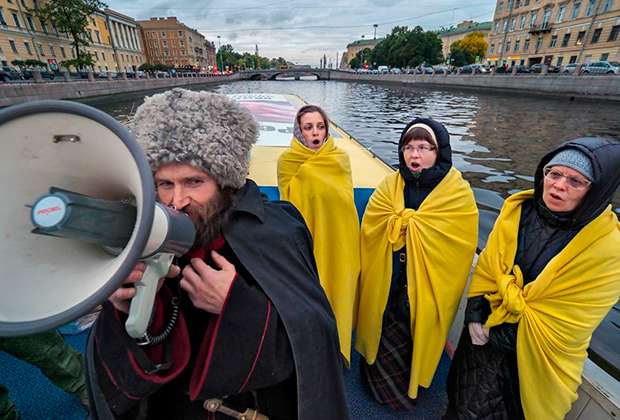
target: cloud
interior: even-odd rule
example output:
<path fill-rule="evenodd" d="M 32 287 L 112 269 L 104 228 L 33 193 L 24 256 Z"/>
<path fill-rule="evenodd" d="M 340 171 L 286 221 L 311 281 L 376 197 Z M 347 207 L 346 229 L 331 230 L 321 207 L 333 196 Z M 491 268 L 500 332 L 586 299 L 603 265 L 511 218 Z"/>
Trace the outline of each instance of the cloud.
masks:
<path fill-rule="evenodd" d="M 263 0 L 262 4 L 251 0 L 208 0 L 204 1 L 188 0 L 106 0 L 110 8 L 138 19 L 147 19 L 151 17 L 175 16 L 184 24 L 197 29 L 211 41 L 216 41 L 216 36 L 221 34 L 222 44 L 230 43 L 237 52 L 253 52 L 257 43 L 262 56 L 281 57 L 304 64 L 317 64 L 324 53 L 329 57 L 345 51 L 346 45 L 364 36 L 369 40 L 374 34 L 373 24 L 378 24 L 377 38 L 391 32 L 392 27 L 399 25 L 412 27 L 419 25 L 428 30 L 457 23 L 465 19 L 473 19 L 480 22 L 493 19 L 494 2 L 485 3 L 481 0 L 466 3 L 461 0 L 315 0 L 311 4 L 305 0 Z"/>

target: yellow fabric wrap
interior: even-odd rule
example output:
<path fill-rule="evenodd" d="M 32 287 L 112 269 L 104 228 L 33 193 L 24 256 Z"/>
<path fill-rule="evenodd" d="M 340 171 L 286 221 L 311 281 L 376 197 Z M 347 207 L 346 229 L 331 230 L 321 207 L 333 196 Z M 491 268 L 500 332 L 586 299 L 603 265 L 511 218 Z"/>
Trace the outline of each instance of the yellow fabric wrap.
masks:
<path fill-rule="evenodd" d="M 519 322 L 517 338 L 517 361 L 522 405 L 526 419 L 562 419 L 576 399 L 587 349 L 593 332 L 620 296 L 620 225 L 610 206 L 600 215 L 583 228 L 562 251 L 553 258 L 535 280 L 523 287 L 523 277 L 518 266 L 514 265 L 522 202 L 533 197 L 533 189 L 513 195 L 506 200 L 485 248 L 478 261 L 469 290 L 469 297 L 484 295 L 491 304 L 492 312 L 486 323 L 487 328 L 506 322 Z"/>
<path fill-rule="evenodd" d="M 371 197 L 362 222 L 361 251 L 362 270 L 360 284 L 360 297 L 356 338 L 356 348 L 371 365 L 375 362 L 381 335 L 383 313 L 387 304 L 392 274 L 393 252 L 406 244 L 407 254 L 406 268 L 411 316 L 411 330 L 413 341 L 413 351 L 408 395 L 412 398 L 417 398 L 418 386 L 429 387 L 440 359 L 446 340 L 469 274 L 477 244 L 478 222 L 478 213 L 472 190 L 457 169 L 452 169 L 425 199 L 417 211 L 404 207 L 404 181 L 401 175 L 397 172 L 385 178 Z"/>
<path fill-rule="evenodd" d="M 313 237 L 314 252 L 321 284 L 334 311 L 337 323 L 341 351 L 347 362 L 350 363 L 351 339 L 354 322 L 355 306 L 360 268 L 359 231 L 359 220 L 354 200 L 350 161 L 348 155 L 336 146 L 332 137 L 328 137 L 327 141 L 315 152 L 301 144 L 297 139 L 293 138 L 291 145 L 280 157 L 278 163 L 278 185 L 281 199 L 291 201 L 302 214 Z"/>

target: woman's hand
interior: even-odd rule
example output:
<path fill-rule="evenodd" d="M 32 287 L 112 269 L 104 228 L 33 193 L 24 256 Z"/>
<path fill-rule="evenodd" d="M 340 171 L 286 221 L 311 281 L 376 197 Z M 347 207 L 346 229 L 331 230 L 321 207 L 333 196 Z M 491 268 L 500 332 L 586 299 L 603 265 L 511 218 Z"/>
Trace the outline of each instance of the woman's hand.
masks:
<path fill-rule="evenodd" d="M 469 322 L 468 327 L 469 331 L 472 342 L 472 344 L 480 346 L 485 345 L 489 340 L 489 329 L 485 327 L 479 322 Z"/>

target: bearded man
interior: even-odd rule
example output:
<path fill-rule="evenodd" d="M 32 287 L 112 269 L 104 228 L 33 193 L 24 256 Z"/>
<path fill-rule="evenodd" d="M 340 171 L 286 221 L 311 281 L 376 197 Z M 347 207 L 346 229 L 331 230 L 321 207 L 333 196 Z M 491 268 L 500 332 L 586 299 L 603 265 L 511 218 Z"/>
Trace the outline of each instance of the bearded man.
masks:
<path fill-rule="evenodd" d="M 124 328 L 130 300 L 135 293 L 134 283 L 141 280 L 145 264 L 137 264 L 123 286 L 111 295 L 91 334 L 87 351 L 89 391 L 95 418 L 204 419 L 213 417 L 206 402 L 216 397 L 225 407 L 242 413 L 251 408 L 272 419 L 348 419 L 339 356 L 338 336 L 333 314 L 320 285 L 313 256 L 311 237 L 298 211 L 288 203 L 264 201 L 254 181 L 246 180 L 250 148 L 257 140 L 258 127 L 251 114 L 226 96 L 209 93 L 175 89 L 148 98 L 135 114 L 132 129 L 142 146 L 152 167 L 159 201 L 189 215 L 196 226 L 197 238 L 193 249 L 173 266 L 167 279 L 160 282 L 148 333 L 153 338 L 147 346 L 130 338 Z M 217 412 L 215 418 L 228 418 Z"/>

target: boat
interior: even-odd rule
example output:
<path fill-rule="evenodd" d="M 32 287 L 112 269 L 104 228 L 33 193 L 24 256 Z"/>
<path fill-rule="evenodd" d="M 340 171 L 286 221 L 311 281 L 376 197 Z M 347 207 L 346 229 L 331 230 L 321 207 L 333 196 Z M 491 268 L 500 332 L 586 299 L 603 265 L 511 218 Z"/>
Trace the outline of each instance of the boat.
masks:
<path fill-rule="evenodd" d="M 280 199 L 277 184 L 277 162 L 280 155 L 290 144 L 293 131 L 292 124 L 297 111 L 305 103 L 302 98 L 294 95 L 268 94 L 231 94 L 230 97 L 252 112 L 260 127 L 260 135 L 257 143 L 251 152 L 250 171 L 249 177 L 257 182 L 262 193 L 270 200 Z M 440 418 L 446 407 L 445 383 L 451 359 L 462 330 L 464 308 L 467 300 L 464 293 L 438 368 L 431 386 L 418 400 L 416 411 L 412 413 L 395 412 L 376 403 L 363 388 L 359 368 L 360 358 L 356 351 L 352 352 L 351 369 L 345 372 L 346 392 L 352 419 L 393 419 Z M 84 413 L 77 401 L 54 386 L 33 367 L 0 352 L 0 362 L 1 382 L 11 390 L 11 395 L 25 419 L 35 420 L 52 418 L 83 419 Z M 596 349 L 594 338 L 590 351 L 592 357 L 586 361 L 583 374 L 583 383 L 579 390 L 579 398 L 566 418 L 583 420 L 600 419 L 617 419 L 620 414 L 620 383 L 617 376 L 618 362 L 610 359 L 618 356 L 618 349 L 606 349 L 607 341 L 601 340 Z M 384 177 L 396 170 L 360 143 L 335 123 L 331 121 L 329 130 L 337 146 L 348 153 L 351 161 L 355 203 L 360 221 L 371 194 Z M 478 250 L 483 248 L 502 203 L 501 197 L 489 191 L 473 188 L 480 211 L 480 234 Z M 607 322 L 602 324 L 601 328 L 608 328 L 612 337 L 620 322 L 620 305 L 615 306 Z M 84 353 L 87 330 L 65 337 L 76 348 Z M 604 369 L 606 363 L 612 366 Z"/>

